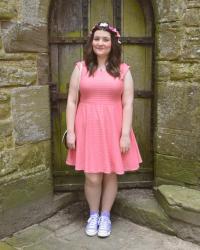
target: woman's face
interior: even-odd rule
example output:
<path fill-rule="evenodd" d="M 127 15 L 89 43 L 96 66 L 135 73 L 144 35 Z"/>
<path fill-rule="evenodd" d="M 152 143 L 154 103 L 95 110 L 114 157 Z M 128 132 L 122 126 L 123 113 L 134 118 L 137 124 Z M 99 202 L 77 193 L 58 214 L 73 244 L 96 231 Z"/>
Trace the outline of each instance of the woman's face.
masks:
<path fill-rule="evenodd" d="M 95 31 L 92 43 L 93 50 L 96 55 L 100 57 L 107 57 L 109 54 L 111 50 L 111 34 L 109 32 L 102 30 L 99 30 Z"/>

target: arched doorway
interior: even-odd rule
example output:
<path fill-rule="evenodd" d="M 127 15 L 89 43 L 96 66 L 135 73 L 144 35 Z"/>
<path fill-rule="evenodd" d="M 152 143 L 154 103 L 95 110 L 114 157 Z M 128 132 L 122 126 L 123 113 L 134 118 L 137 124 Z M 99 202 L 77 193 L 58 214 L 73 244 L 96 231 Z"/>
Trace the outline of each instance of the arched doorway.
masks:
<path fill-rule="evenodd" d="M 121 33 L 122 37 L 123 55 L 123 60 L 131 66 L 132 73 L 134 77 L 135 87 L 135 95 L 133 125 L 142 155 L 144 161 L 140 170 L 134 173 L 128 173 L 118 179 L 121 187 L 148 187 L 152 185 L 153 175 L 153 147 L 152 143 L 153 103 L 153 66 L 153 11 L 149 0 L 101 0 L 79 0 L 75 1 L 71 0 L 53 0 L 50 12 L 49 25 L 50 64 L 51 72 L 50 76 L 51 80 L 52 121 L 52 136 L 53 168 L 53 172 L 55 183 L 55 191 L 78 189 L 82 187 L 83 179 L 83 175 L 74 171 L 73 168 L 65 166 L 66 151 L 64 147 L 61 143 L 61 136 L 65 128 L 65 110 L 70 77 L 75 62 L 81 60 L 83 46 L 89 31 L 94 24 L 100 21 L 107 21 L 116 26 Z"/>

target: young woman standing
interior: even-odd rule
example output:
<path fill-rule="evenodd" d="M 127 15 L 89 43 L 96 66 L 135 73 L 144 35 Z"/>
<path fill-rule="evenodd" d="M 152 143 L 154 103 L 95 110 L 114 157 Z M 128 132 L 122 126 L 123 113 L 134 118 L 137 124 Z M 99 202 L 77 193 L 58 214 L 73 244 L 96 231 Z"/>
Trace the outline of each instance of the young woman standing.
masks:
<path fill-rule="evenodd" d="M 66 163 L 70 165 L 75 165 L 75 169 L 84 171 L 85 177 L 85 194 L 90 210 L 90 215 L 85 230 L 87 235 L 92 236 L 106 237 L 110 235 L 111 231 L 111 227 L 110 212 L 116 196 L 118 187 L 117 182 L 117 175 L 121 175 L 128 171 L 134 171 L 138 169 L 139 165 L 142 161 L 132 127 L 133 101 L 134 97 L 133 80 L 128 65 L 121 62 L 121 53 L 120 36 L 117 30 L 105 22 L 100 22 L 93 27 L 86 46 L 84 56 L 84 61 L 78 62 L 75 67 L 71 77 L 66 113 L 67 127 L 67 144 L 69 149 Z"/>

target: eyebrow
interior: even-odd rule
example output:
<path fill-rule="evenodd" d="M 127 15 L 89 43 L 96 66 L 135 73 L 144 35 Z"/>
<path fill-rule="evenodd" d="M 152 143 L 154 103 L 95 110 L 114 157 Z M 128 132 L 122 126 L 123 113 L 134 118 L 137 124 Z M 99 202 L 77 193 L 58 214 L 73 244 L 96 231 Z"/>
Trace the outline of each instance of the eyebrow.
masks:
<path fill-rule="evenodd" d="M 108 36 L 103 36 L 95 35 L 94 38 L 109 38 L 110 40 L 110 37 Z"/>

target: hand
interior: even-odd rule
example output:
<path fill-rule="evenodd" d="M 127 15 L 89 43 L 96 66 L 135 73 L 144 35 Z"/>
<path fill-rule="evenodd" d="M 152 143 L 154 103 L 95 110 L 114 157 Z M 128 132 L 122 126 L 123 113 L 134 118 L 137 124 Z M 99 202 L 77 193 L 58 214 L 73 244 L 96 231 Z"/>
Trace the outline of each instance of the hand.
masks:
<path fill-rule="evenodd" d="M 130 136 L 128 135 L 121 135 L 120 142 L 120 147 L 121 153 L 125 153 L 128 152 L 128 151 L 130 147 L 130 143 L 131 145 L 130 140 Z"/>
<path fill-rule="evenodd" d="M 68 131 L 67 134 L 67 147 L 70 149 L 75 149 L 75 139 L 76 141 L 75 133 L 73 132 Z"/>

